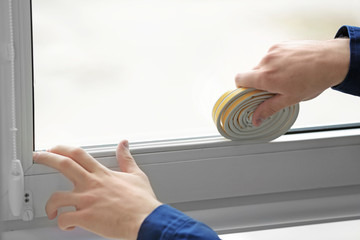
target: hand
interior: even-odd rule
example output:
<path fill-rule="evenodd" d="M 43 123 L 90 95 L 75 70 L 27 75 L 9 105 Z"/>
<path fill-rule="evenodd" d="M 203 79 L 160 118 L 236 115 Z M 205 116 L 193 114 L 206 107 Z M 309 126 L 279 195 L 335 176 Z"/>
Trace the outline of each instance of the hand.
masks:
<path fill-rule="evenodd" d="M 261 122 L 271 116 L 278 111 L 286 107 L 301 102 L 299 101 L 309 100 L 317 96 L 329 87 L 337 85 L 343 81 L 348 71 L 350 62 L 350 56 L 349 39 L 336 39 L 325 41 L 301 41 L 287 42 L 271 47 L 266 55 L 252 71 L 237 74 L 235 81 L 237 87 L 247 87 L 254 88 L 277 94 L 258 106 L 254 113 L 252 122 L 254 126 L 259 126 Z"/>
<path fill-rule="evenodd" d="M 58 226 L 64 230 L 70 230 L 77 226 L 93 232 L 99 235 L 109 238 L 115 238 L 136 239 L 139 230 L 142 223 L 149 214 L 161 204 L 156 198 L 149 181 L 146 175 L 138 166 L 128 150 L 128 141 L 123 141 L 118 145 L 117 152 L 117 159 L 122 172 L 113 171 L 105 167 L 99 163 L 82 149 L 64 146 L 58 146 L 46 152 L 42 152 L 34 153 L 34 161 L 56 169 L 65 175 L 74 185 L 72 192 L 57 192 L 52 195 L 48 201 L 46 207 L 46 212 L 49 219 L 54 219 L 57 215 L 57 210 L 62 207 L 71 206 L 75 207 L 76 211 L 61 213 L 58 217 Z"/>

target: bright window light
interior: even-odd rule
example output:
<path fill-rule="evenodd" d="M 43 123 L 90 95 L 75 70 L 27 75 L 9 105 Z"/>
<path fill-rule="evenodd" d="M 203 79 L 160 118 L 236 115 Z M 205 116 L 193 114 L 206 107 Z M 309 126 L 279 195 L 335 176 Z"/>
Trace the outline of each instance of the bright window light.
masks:
<path fill-rule="evenodd" d="M 219 135 L 211 119 L 211 110 L 218 97 L 227 90 L 235 88 L 234 77 L 237 73 L 250 70 L 256 65 L 272 44 L 288 40 L 313 39 L 332 39 L 340 25 L 359 23 L 360 17 L 356 9 L 360 9 L 360 2 L 351 0 L 324 2 L 320 0 L 291 1 L 281 0 L 270 1 L 252 0 L 235 1 L 231 0 L 184 0 L 108 0 L 104 1 L 88 0 L 32 0 L 35 119 L 35 145 L 37 149 L 47 148 L 56 144 L 89 145 L 113 144 L 124 138 L 134 141 L 146 141 Z M 329 90 L 316 100 L 301 104 L 300 115 L 294 127 L 302 127 L 359 122 L 360 112 L 355 110 L 360 104 L 360 98 L 349 96 Z"/>

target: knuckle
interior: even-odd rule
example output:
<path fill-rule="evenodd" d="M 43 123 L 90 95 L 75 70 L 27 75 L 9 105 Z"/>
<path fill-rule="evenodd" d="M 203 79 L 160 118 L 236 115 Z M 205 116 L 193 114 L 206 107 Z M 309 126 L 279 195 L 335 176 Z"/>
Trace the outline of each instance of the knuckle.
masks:
<path fill-rule="evenodd" d="M 101 180 L 98 180 L 98 178 L 90 178 L 89 180 L 88 178 L 87 184 L 86 184 L 89 190 L 90 189 L 94 189 L 103 187 L 104 185 Z"/>
<path fill-rule="evenodd" d="M 275 44 L 273 45 L 268 49 L 268 53 L 273 51 L 279 48 L 279 44 Z"/>
<path fill-rule="evenodd" d="M 55 146 L 49 149 L 48 151 L 51 152 L 55 152 L 59 149 L 61 149 L 65 146 L 61 145 L 55 145 Z"/>
<path fill-rule="evenodd" d="M 235 83 L 237 87 L 241 87 L 241 83 L 242 75 L 243 74 L 239 73 L 237 75 L 236 73 L 235 79 Z"/>
<path fill-rule="evenodd" d="M 124 158 L 127 162 L 131 163 L 135 161 L 134 160 L 133 157 L 129 155 L 125 155 Z"/>
<path fill-rule="evenodd" d="M 77 158 L 81 157 L 83 155 L 84 151 L 83 149 L 79 148 L 73 148 L 72 150 L 71 148 L 70 154 L 72 157 Z"/>
<path fill-rule="evenodd" d="M 51 215 L 57 210 L 59 201 L 63 196 L 62 193 L 58 192 L 56 192 L 52 194 L 48 200 L 45 207 L 45 210 L 48 216 Z"/>
<path fill-rule="evenodd" d="M 45 209 L 45 211 L 48 216 L 52 214 L 54 206 L 52 201 L 51 200 L 50 198 L 49 200 L 46 204 Z"/>
<path fill-rule="evenodd" d="M 260 75 L 260 83 L 268 85 L 273 83 L 276 79 L 276 71 L 275 71 L 271 69 L 266 69 L 268 70 L 263 70 Z"/>
<path fill-rule="evenodd" d="M 272 52 L 268 52 L 263 58 L 262 61 L 262 65 L 268 65 L 276 59 L 278 58 L 278 53 L 274 51 L 270 51 Z"/>
<path fill-rule="evenodd" d="M 100 166 L 97 171 L 97 173 L 103 176 L 111 176 L 112 174 L 112 170 L 110 170 L 107 168 L 103 166 Z"/>
<path fill-rule="evenodd" d="M 80 205 L 82 208 L 85 207 L 93 205 L 97 200 L 98 198 L 96 195 L 87 193 L 86 194 L 82 194 L 79 198 Z"/>
<path fill-rule="evenodd" d="M 259 77 L 257 81 L 258 87 L 258 89 L 264 90 L 268 90 L 268 88 L 270 81 L 272 78 L 272 74 L 267 71 L 262 71 L 259 73 Z"/>
<path fill-rule="evenodd" d="M 54 202 L 58 200 L 60 197 L 61 199 L 61 193 L 60 192 L 56 192 L 52 194 L 49 199 L 49 202 Z"/>
<path fill-rule="evenodd" d="M 60 161 L 59 166 L 62 169 L 67 169 L 72 167 L 74 163 L 75 162 L 71 159 L 67 157 L 65 157 Z"/>
<path fill-rule="evenodd" d="M 269 48 L 268 53 L 277 51 L 283 48 L 284 47 L 284 43 L 277 43 L 273 45 Z"/>

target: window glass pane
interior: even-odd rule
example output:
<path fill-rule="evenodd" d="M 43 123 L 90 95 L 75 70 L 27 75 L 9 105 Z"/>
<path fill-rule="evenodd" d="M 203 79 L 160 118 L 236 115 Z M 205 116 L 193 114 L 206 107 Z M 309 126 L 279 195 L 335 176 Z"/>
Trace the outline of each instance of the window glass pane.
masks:
<path fill-rule="evenodd" d="M 80 145 L 89 145 L 115 143 L 124 138 L 135 141 L 205 136 L 218 134 L 211 118 L 211 108 L 223 92 L 235 88 L 234 77 L 236 73 L 249 70 L 256 65 L 271 45 L 282 41 L 304 39 L 331 39 L 342 24 L 358 25 L 360 2 L 356 0 L 334 1 L 309 0 L 299 1 L 275 0 L 271 1 L 251 0 L 155 0 L 151 1 L 137 0 L 33 0 L 33 47 L 35 94 L 35 140 L 37 149 L 44 148 L 60 143 Z M 301 105 L 300 116 L 294 127 L 299 127 L 354 122 L 360 121 L 359 111 L 352 111 L 360 105 L 359 98 L 328 91 L 316 100 Z"/>

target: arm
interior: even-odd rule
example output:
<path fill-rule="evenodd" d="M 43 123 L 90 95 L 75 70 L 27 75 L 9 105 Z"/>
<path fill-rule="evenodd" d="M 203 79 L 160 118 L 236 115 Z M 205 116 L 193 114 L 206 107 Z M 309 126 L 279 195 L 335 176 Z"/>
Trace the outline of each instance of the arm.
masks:
<path fill-rule="evenodd" d="M 162 205 L 156 198 L 146 175 L 137 165 L 128 148 L 128 142 L 124 141 L 119 144 L 116 153 L 121 172 L 113 171 L 105 167 L 99 163 L 82 149 L 64 146 L 58 146 L 47 151 L 34 153 L 34 161 L 56 169 L 72 181 L 74 188 L 69 192 L 56 192 L 51 196 L 46 205 L 46 212 L 49 219 L 54 219 L 58 214 L 58 209 L 62 207 L 71 206 L 75 207 L 76 211 L 60 213 L 58 217 L 58 226 L 63 230 L 71 230 L 77 226 L 105 237 L 118 239 L 122 238 L 129 239 L 185 239 L 206 239 L 219 239 L 214 231 L 205 225 L 192 219 L 179 211 L 166 205 Z"/>
<path fill-rule="evenodd" d="M 167 205 L 162 205 L 156 209 L 146 218 L 141 227 L 138 236 L 138 240 L 157 239 L 171 239 L 175 240 L 179 239 L 194 240 L 220 240 L 216 233 L 210 228 L 206 225 L 193 219 L 179 211 Z"/>
<path fill-rule="evenodd" d="M 350 49 L 349 44 L 350 40 L 346 38 L 339 38 L 325 41 L 301 41 L 287 42 L 273 46 L 254 69 L 248 72 L 238 74 L 235 79 L 237 87 L 249 87 L 275 93 L 276 95 L 262 103 L 255 111 L 253 117 L 253 125 L 260 126 L 261 122 L 283 108 L 300 102 L 314 98 L 330 87 L 336 86 L 343 82 L 348 73 L 350 64 Z M 356 63 L 352 62 L 350 69 L 359 68 Z M 350 76 L 355 77 L 359 80 L 359 76 Z"/>

